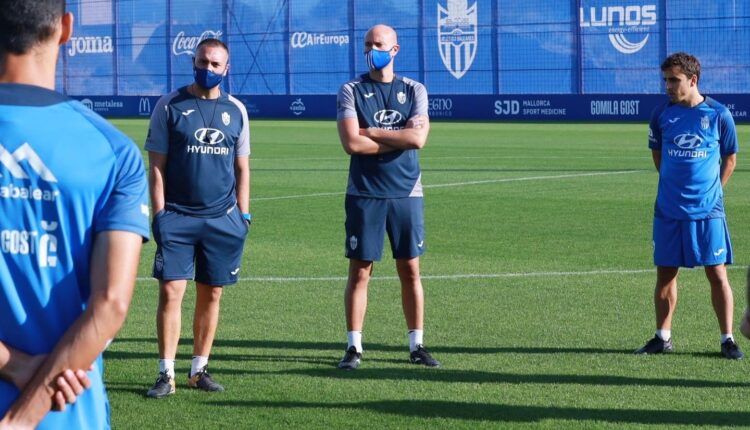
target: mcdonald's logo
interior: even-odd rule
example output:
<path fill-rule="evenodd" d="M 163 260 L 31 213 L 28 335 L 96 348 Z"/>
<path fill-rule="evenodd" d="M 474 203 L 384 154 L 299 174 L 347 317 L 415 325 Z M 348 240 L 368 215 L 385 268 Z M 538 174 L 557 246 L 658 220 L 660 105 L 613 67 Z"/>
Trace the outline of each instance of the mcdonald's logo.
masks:
<path fill-rule="evenodd" d="M 139 101 L 138 108 L 138 114 L 142 116 L 146 116 L 151 114 L 151 106 L 150 99 L 146 97 L 141 97 Z"/>

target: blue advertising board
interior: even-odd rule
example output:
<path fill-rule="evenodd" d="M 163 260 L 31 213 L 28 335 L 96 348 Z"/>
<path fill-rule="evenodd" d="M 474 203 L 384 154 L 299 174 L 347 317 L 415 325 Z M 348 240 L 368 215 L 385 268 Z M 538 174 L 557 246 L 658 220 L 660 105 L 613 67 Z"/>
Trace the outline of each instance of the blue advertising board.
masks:
<path fill-rule="evenodd" d="M 434 118 L 525 120 L 645 120 L 664 92 L 659 65 L 668 54 L 679 50 L 695 54 L 702 62 L 700 90 L 732 106 L 737 121 L 747 121 L 750 74 L 750 0 L 707 2 L 696 0 L 478 0 L 382 0 L 376 9 L 366 0 L 226 0 L 211 2 L 199 0 L 113 0 L 101 1 L 69 0 L 68 7 L 76 16 L 74 38 L 61 51 L 56 78 L 57 87 L 70 96 L 91 101 L 93 107 L 110 116 L 142 116 L 145 102 L 192 82 L 192 59 L 197 43 L 212 36 L 226 42 L 230 51 L 230 67 L 222 88 L 248 102 L 250 114 L 257 117 L 334 118 L 334 96 L 343 83 L 367 71 L 363 55 L 365 33 L 376 23 L 390 24 L 398 33 L 399 50 L 394 60 L 397 73 L 424 83 L 433 99 L 451 108 L 435 109 Z"/>
<path fill-rule="evenodd" d="M 623 95 L 540 95 L 536 94 L 496 95 L 448 95 L 430 95 L 429 100 L 429 114 L 432 120 L 493 120 L 516 121 L 648 121 L 654 108 L 667 100 L 666 96 L 637 94 Z M 250 118 L 333 119 L 336 115 L 336 97 L 332 95 L 317 95 L 278 96 L 258 95 L 237 95 L 236 97 L 245 104 Z M 87 97 L 73 97 L 101 115 L 109 117 L 149 117 L 159 97 L 153 96 L 91 96 Z M 750 122 L 750 97 L 746 95 L 730 94 L 710 95 L 728 107 L 737 122 Z"/>

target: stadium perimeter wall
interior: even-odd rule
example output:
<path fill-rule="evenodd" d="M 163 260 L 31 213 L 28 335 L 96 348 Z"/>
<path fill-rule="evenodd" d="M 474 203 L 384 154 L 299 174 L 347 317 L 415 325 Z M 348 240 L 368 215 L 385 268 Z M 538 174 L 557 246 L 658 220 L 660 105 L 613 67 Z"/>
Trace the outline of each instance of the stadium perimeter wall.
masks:
<path fill-rule="evenodd" d="M 644 121 L 655 106 L 665 100 L 659 64 L 670 52 L 687 51 L 699 57 L 703 65 L 700 89 L 728 106 L 738 122 L 750 122 L 750 0 L 378 0 L 214 0 L 72 0 L 66 5 L 76 16 L 74 37 L 60 55 L 56 87 L 108 117 L 148 116 L 160 96 L 192 81 L 191 59 L 197 42 L 208 37 L 219 37 L 231 47 L 231 69 L 222 86 L 245 102 L 252 117 L 285 118 L 335 118 L 335 94 L 342 83 L 367 70 L 361 48 L 365 31 L 376 23 L 387 23 L 399 31 L 400 52 L 395 62 L 398 73 L 424 82 L 430 94 L 430 114 L 435 119 L 567 121 Z"/>

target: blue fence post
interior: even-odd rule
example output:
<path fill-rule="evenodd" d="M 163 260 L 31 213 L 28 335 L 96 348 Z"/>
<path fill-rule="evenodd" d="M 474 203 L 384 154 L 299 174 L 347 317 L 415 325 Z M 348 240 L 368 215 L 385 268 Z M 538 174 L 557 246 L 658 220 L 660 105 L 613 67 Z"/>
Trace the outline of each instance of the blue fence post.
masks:
<path fill-rule="evenodd" d="M 229 44 L 229 18 L 228 20 L 229 9 L 228 0 L 222 0 L 222 33 L 224 36 L 224 40 L 228 47 L 230 52 L 232 51 L 232 47 Z M 224 88 L 225 92 L 231 93 L 231 79 L 223 79 L 222 81 Z M 238 28 L 239 32 L 243 30 Z"/>
<path fill-rule="evenodd" d="M 582 6 L 581 0 L 571 0 L 571 5 L 574 9 L 572 12 L 572 31 L 574 36 L 575 52 L 573 60 L 573 79 L 571 92 L 574 94 L 584 94 L 583 81 L 583 64 L 582 41 L 582 37 L 580 23 L 580 16 L 579 16 Z"/>
<path fill-rule="evenodd" d="M 113 95 L 119 95 L 119 45 L 118 43 L 120 39 L 118 29 L 119 16 L 118 15 L 118 2 L 112 2 L 112 14 L 113 20 L 112 24 L 113 44 L 113 53 L 112 57 L 113 67 Z"/>
<path fill-rule="evenodd" d="M 419 20 L 417 26 L 417 36 L 418 74 L 418 78 L 419 82 L 424 83 L 425 81 L 425 57 L 424 22 L 424 8 L 425 10 L 424 0 L 419 0 L 418 7 L 418 14 Z"/>
<path fill-rule="evenodd" d="M 660 64 L 666 58 L 668 50 L 667 46 L 668 44 L 667 19 L 667 0 L 660 0 L 659 5 L 661 12 L 661 18 L 659 21 L 659 34 L 660 36 L 659 53 L 660 58 L 658 60 Z M 659 85 L 663 85 L 663 83 Z"/>
<path fill-rule="evenodd" d="M 356 27 L 355 13 L 354 2 L 349 0 L 348 5 L 347 14 L 349 41 L 350 39 L 349 48 L 349 76 L 353 78 L 357 74 L 355 57 L 356 53 L 355 45 L 357 45 L 357 41 L 355 40 L 356 32 L 355 25 Z"/>
<path fill-rule="evenodd" d="M 165 3 L 167 9 L 166 12 L 166 28 L 165 43 L 167 59 L 167 93 L 170 93 L 173 89 L 172 59 L 172 50 L 170 44 L 170 40 L 172 33 L 172 13 L 171 15 L 172 7 L 172 0 L 167 0 Z"/>
<path fill-rule="evenodd" d="M 284 29 L 285 41 L 284 45 L 285 53 L 285 95 L 291 95 L 291 67 L 290 63 L 291 57 L 291 51 L 290 47 L 291 39 L 291 0 L 285 1 L 286 9 L 285 14 L 286 18 L 285 31 Z"/>
<path fill-rule="evenodd" d="M 491 13 L 491 52 L 493 68 L 493 94 L 500 94 L 499 76 L 500 62 L 498 37 L 499 35 L 498 29 L 499 21 L 499 11 L 498 0 L 492 0 L 491 5 L 492 9 Z"/>

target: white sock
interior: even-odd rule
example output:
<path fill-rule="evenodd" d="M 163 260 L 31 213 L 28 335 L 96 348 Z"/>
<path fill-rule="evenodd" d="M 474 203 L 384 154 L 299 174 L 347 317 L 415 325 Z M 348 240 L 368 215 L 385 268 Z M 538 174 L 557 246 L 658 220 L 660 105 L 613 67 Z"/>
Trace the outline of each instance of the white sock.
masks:
<path fill-rule="evenodd" d="M 208 363 L 208 356 L 193 356 L 191 366 L 190 376 L 193 376 L 205 367 Z"/>
<path fill-rule="evenodd" d="M 409 340 L 409 346 L 410 352 L 416 351 L 418 345 L 423 345 L 423 338 L 424 330 L 409 330 L 408 334 Z"/>
<path fill-rule="evenodd" d="M 175 363 L 174 359 L 158 359 L 159 368 L 159 372 L 161 373 L 166 371 L 169 376 L 174 379 L 175 375 L 175 369 L 174 371 Z"/>
<path fill-rule="evenodd" d="M 348 342 L 347 349 L 348 349 L 352 346 L 354 346 L 357 352 L 361 353 L 363 352 L 362 343 L 362 331 L 347 331 L 347 338 Z"/>
<path fill-rule="evenodd" d="M 656 336 L 665 341 L 667 341 L 671 339 L 671 330 L 659 329 L 657 330 L 656 331 Z"/>
<path fill-rule="evenodd" d="M 732 339 L 734 341 L 732 333 L 727 333 L 729 334 L 722 334 L 721 337 L 721 342 L 722 344 L 728 340 L 728 339 Z"/>

